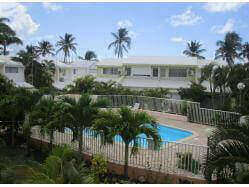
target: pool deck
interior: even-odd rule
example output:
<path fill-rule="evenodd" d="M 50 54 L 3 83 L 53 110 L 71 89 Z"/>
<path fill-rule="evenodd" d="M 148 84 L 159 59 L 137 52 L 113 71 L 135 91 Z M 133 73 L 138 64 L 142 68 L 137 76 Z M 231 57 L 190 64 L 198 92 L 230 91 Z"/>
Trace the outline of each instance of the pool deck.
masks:
<path fill-rule="evenodd" d="M 210 132 L 213 128 L 209 126 L 198 124 L 191 123 L 187 122 L 187 118 L 184 116 L 159 112 L 142 110 L 144 111 L 156 118 L 156 119 L 160 124 L 192 132 L 193 135 L 176 142 L 169 142 L 165 141 L 162 148 L 159 150 L 150 149 L 146 148 L 139 148 L 137 154 L 129 156 L 129 166 L 132 166 L 140 168 L 145 168 L 149 165 L 153 171 L 158 171 L 170 174 L 174 174 L 191 177 L 203 179 L 203 167 L 202 163 L 204 163 L 206 158 L 207 150 L 207 137 Z M 124 164 L 124 144 L 120 142 L 116 142 L 103 146 L 100 139 L 93 136 L 83 136 L 83 153 L 90 155 L 102 153 L 110 162 L 120 164 Z M 179 153 L 190 153 L 192 154 L 192 158 L 198 161 L 202 165 L 196 165 L 191 168 L 196 170 L 198 173 L 195 174 L 186 170 L 179 168 L 177 163 L 179 162 L 178 158 Z M 63 144 L 67 144 L 77 151 L 79 146 L 78 141 L 72 142 L 73 137 L 73 133 L 63 133 L 56 131 L 54 134 L 53 144 L 59 145 Z M 32 133 L 31 137 L 34 139 L 40 140 L 43 142 L 49 142 L 49 136 L 42 137 L 39 132 L 39 128 L 35 127 L 32 129 Z M 129 146 L 129 153 L 133 149 Z"/>
<path fill-rule="evenodd" d="M 190 144 L 207 146 L 207 138 L 208 136 L 214 128 L 210 126 L 193 123 L 188 122 L 186 116 L 183 116 L 174 114 L 164 113 L 160 112 L 143 110 L 144 111 L 151 115 L 162 125 L 164 125 L 192 132 L 193 134 L 192 136 L 185 138 L 179 141 L 176 142 L 178 142 Z"/>

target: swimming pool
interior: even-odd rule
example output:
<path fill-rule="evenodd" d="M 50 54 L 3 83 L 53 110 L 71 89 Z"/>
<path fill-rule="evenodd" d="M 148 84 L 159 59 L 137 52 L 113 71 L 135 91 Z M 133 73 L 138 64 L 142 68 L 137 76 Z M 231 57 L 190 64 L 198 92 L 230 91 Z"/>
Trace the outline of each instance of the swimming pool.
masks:
<path fill-rule="evenodd" d="M 160 124 L 157 124 L 157 126 L 158 132 L 161 137 L 163 141 L 175 142 L 188 137 L 192 135 L 194 133 L 187 131 L 183 130 L 176 128 L 175 128 Z M 140 136 L 139 134 L 140 139 L 139 141 L 142 147 L 147 147 L 148 145 L 148 141 L 145 139 L 147 138 L 145 134 L 141 134 Z M 90 136 L 94 136 L 94 134 L 91 130 L 87 129 L 86 128 L 83 132 L 83 135 Z M 122 142 L 122 138 L 118 135 L 114 137 L 115 142 Z M 66 132 L 70 132 L 71 131 L 70 129 L 66 129 Z"/>

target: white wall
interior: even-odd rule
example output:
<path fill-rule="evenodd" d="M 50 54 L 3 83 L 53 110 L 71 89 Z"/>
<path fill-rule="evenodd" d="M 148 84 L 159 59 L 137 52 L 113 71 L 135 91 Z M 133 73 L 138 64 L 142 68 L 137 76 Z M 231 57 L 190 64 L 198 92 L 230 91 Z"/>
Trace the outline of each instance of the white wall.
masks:
<path fill-rule="evenodd" d="M 22 67 L 18 67 L 18 73 L 6 73 L 6 72 L 4 73 L 7 78 L 14 81 L 15 82 L 24 82 L 24 68 Z M 9 66 L 4 66 L 7 67 Z M 4 70 L 5 72 L 5 67 Z M 11 67 L 13 67 L 12 65 Z"/>

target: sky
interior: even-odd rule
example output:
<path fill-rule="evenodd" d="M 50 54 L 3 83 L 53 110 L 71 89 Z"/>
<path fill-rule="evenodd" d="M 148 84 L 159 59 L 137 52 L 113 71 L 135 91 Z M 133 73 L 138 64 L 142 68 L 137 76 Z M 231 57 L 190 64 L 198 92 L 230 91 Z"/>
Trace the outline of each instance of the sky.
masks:
<path fill-rule="evenodd" d="M 249 3 L 65 3 L 0 3 L 0 17 L 6 17 L 10 18 L 9 24 L 17 33 L 17 34 L 24 42 L 24 46 L 10 46 L 10 50 L 13 55 L 27 44 L 37 44 L 38 41 L 44 40 L 48 40 L 54 44 L 59 40 L 59 36 L 64 36 L 65 32 L 75 35 L 77 46 L 77 55 L 82 56 L 88 50 L 94 50 L 100 59 L 114 57 L 113 50 L 108 50 L 107 47 L 114 39 L 110 32 L 117 32 L 118 28 L 125 27 L 129 30 L 129 34 L 132 39 L 131 49 L 126 56 L 180 56 L 186 47 L 186 43 L 191 40 L 196 40 L 201 42 L 207 51 L 203 54 L 206 58 L 213 59 L 216 48 L 216 40 L 223 40 L 226 33 L 230 31 L 236 31 L 242 38 L 244 42 L 249 41 L 249 23 L 248 19 L 249 15 Z M 63 56 L 59 54 L 59 59 Z"/>

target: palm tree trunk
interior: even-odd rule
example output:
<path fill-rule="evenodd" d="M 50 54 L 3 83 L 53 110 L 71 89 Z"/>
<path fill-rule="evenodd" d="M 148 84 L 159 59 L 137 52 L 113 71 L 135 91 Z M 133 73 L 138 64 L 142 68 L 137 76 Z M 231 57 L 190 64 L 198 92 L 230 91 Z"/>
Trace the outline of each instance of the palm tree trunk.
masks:
<path fill-rule="evenodd" d="M 128 163 L 129 149 L 129 143 L 125 143 L 125 158 L 124 173 L 125 177 L 128 178 Z"/>
<path fill-rule="evenodd" d="M 63 62 L 66 63 L 66 55 L 64 53 L 64 58 Z"/>
<path fill-rule="evenodd" d="M 3 55 L 7 55 L 7 46 L 6 41 L 4 41 L 3 50 Z"/>
<path fill-rule="evenodd" d="M 79 137 L 79 153 L 83 152 L 82 151 L 83 141 L 82 139 L 83 135 L 83 130 L 84 129 L 80 128 Z"/>
<path fill-rule="evenodd" d="M 50 149 L 52 152 L 53 144 L 53 130 L 50 130 L 49 134 L 50 136 Z"/>
<path fill-rule="evenodd" d="M 14 121 L 12 121 L 11 130 L 11 143 L 14 148 L 15 145 L 15 138 L 14 125 Z"/>

